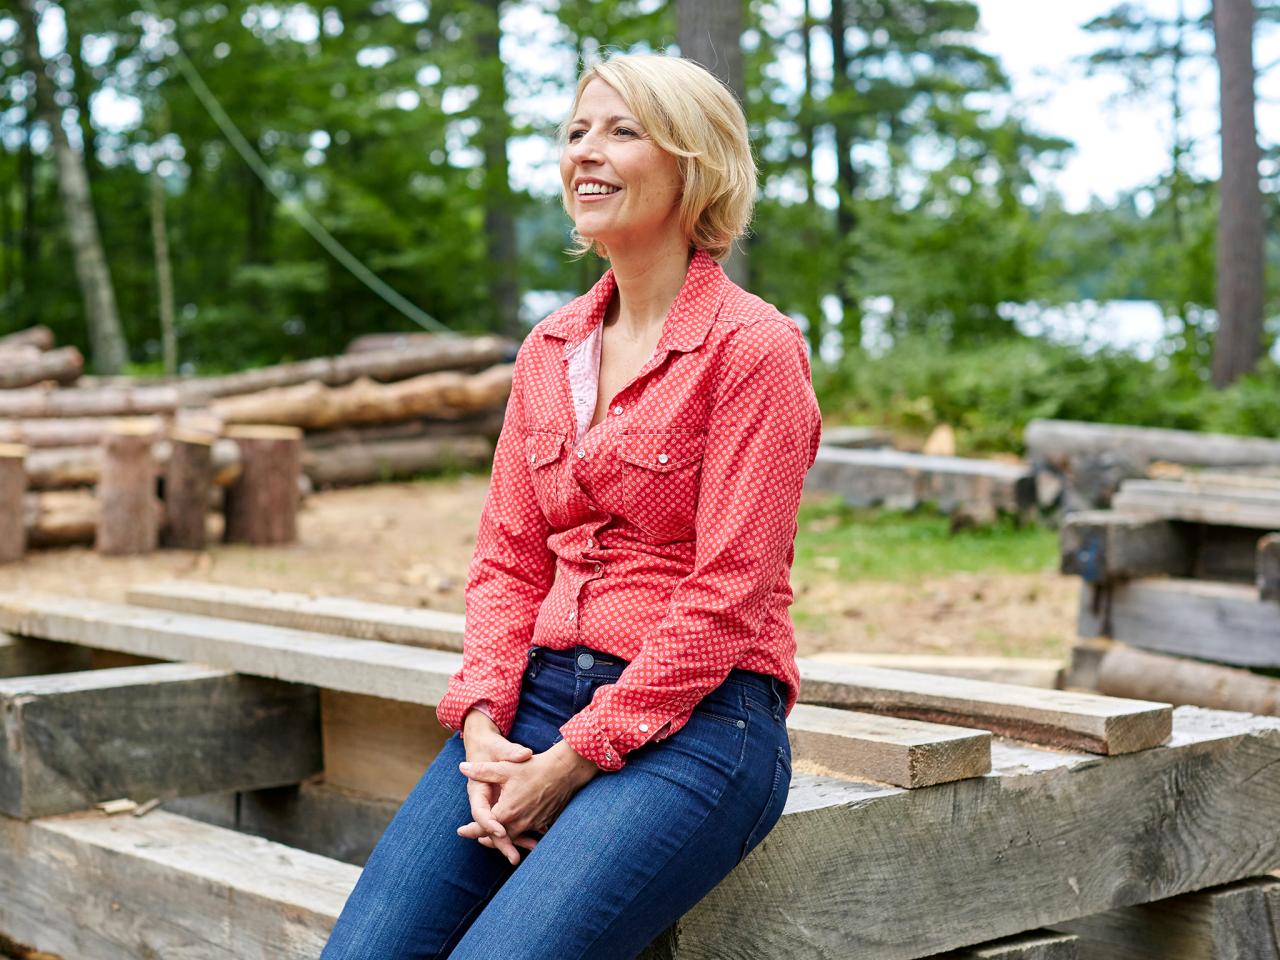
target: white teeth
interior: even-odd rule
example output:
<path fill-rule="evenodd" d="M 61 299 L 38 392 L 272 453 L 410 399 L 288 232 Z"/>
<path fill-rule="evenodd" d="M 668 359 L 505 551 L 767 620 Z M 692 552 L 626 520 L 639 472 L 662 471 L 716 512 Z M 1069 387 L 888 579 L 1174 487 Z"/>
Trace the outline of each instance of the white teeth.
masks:
<path fill-rule="evenodd" d="M 582 183 L 577 188 L 577 195 L 592 194 L 607 194 L 617 192 L 620 188 L 598 183 Z"/>

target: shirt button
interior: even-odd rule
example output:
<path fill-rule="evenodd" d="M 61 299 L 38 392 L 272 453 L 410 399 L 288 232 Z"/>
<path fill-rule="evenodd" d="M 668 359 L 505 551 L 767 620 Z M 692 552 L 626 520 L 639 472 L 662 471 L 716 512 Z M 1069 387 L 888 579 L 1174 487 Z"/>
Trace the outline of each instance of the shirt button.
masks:
<path fill-rule="evenodd" d="M 623 410 L 622 406 L 618 405 L 619 406 L 615 406 L 614 411 L 615 415 L 619 415 L 622 414 Z"/>
<path fill-rule="evenodd" d="M 586 547 L 593 547 L 594 543 L 593 539 L 589 537 L 586 541 Z"/>
<path fill-rule="evenodd" d="M 648 723 L 639 723 L 639 730 L 643 732 L 647 732 L 649 728 Z"/>
<path fill-rule="evenodd" d="M 657 457 L 658 462 L 663 464 L 667 463 L 669 459 L 668 455 L 664 453 L 660 453 Z"/>
<path fill-rule="evenodd" d="M 567 616 L 568 621 L 573 621 L 576 617 L 576 611 L 570 611 Z"/>
<path fill-rule="evenodd" d="M 532 464 L 536 462 L 536 454 L 531 454 L 529 458 L 529 462 Z"/>
<path fill-rule="evenodd" d="M 610 752 L 606 752 L 605 757 L 606 755 L 606 760 L 612 761 L 613 760 L 613 756 Z"/>
<path fill-rule="evenodd" d="M 584 449 L 580 449 L 576 451 L 577 458 L 583 458 L 587 455 Z"/>

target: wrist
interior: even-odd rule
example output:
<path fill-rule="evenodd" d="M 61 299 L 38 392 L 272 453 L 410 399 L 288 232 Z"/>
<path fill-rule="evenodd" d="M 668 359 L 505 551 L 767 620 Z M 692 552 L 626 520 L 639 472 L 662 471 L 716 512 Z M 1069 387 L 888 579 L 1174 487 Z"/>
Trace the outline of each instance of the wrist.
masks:
<path fill-rule="evenodd" d="M 501 732 L 496 723 L 485 713 L 478 709 L 473 708 L 468 711 L 463 720 L 461 733 L 464 739 L 470 734 L 474 734 L 478 732 Z"/>
<path fill-rule="evenodd" d="M 600 768 L 591 760 L 581 755 L 565 740 L 559 740 L 547 751 L 555 756 L 558 762 L 563 765 L 568 775 L 584 783 L 593 778 Z"/>

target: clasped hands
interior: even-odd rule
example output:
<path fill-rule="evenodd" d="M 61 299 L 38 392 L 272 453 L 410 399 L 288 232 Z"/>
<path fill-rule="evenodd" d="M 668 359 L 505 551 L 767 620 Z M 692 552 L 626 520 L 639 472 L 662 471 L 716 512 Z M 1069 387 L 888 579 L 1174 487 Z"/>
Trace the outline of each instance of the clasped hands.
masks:
<path fill-rule="evenodd" d="M 459 836 L 477 840 L 483 845 L 499 850 L 514 866 L 521 862 L 518 847 L 531 851 L 537 844 L 539 835 L 547 830 L 575 793 L 599 771 L 596 765 L 577 753 L 565 741 L 559 741 L 546 751 L 536 754 L 528 747 L 514 743 L 503 736 L 494 722 L 478 711 L 470 711 L 465 718 L 463 731 L 467 760 L 458 766 L 467 779 L 467 789 L 473 821 L 457 829 Z"/>

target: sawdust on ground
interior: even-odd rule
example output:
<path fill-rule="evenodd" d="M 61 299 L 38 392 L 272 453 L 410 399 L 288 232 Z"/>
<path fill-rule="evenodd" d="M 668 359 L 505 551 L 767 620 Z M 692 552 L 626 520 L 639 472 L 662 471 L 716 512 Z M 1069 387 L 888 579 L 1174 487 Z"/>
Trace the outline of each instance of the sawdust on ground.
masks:
<path fill-rule="evenodd" d="M 182 578 L 463 612 L 465 578 L 489 478 L 472 474 L 431 482 L 383 484 L 312 494 L 299 517 L 300 543 L 278 549 L 217 544 L 204 552 L 162 551 L 139 557 L 100 557 L 87 547 L 34 552 L 18 564 L 0 567 L 0 590 L 45 592 L 120 601 L 132 585 Z M 1077 585 L 1051 569 L 1033 574 L 922 575 L 914 582 L 853 582 L 807 575 L 793 606 L 800 655 L 836 651 L 1047 657 L 1065 656 L 1073 633 Z"/>

